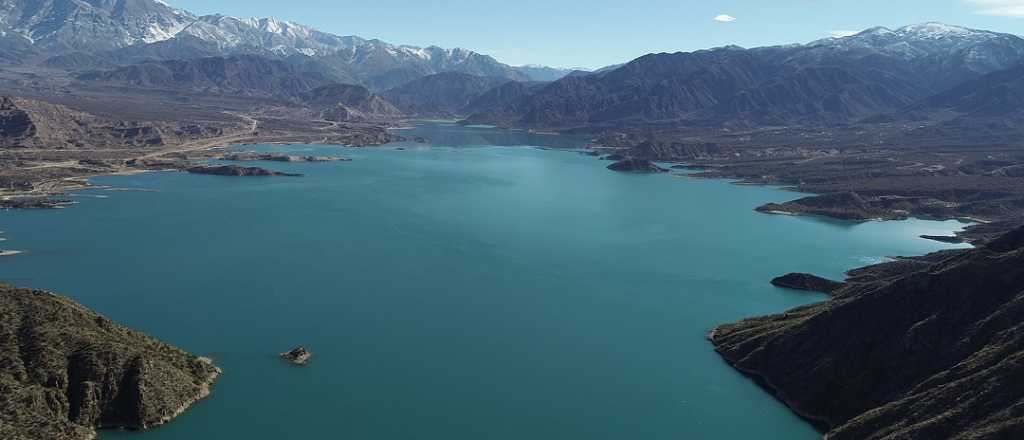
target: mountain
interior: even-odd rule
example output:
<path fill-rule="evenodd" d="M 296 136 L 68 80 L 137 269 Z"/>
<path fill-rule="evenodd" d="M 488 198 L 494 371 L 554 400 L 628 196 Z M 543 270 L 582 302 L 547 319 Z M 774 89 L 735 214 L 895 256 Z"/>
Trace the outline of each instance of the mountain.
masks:
<path fill-rule="evenodd" d="M 1019 64 L 1011 68 L 990 73 L 959 85 L 949 90 L 933 96 L 914 106 L 911 110 L 916 111 L 950 111 L 962 115 L 980 117 L 991 117 L 1024 116 L 1024 64 Z"/>
<path fill-rule="evenodd" d="M 805 123 L 841 123 L 892 108 L 898 108 L 911 103 L 924 92 L 916 85 L 893 75 L 880 80 L 876 75 L 865 74 L 857 69 L 842 68 L 833 66 L 812 66 L 794 70 L 729 97 L 701 115 L 710 120 L 741 120 L 757 125 L 785 125 L 794 121 Z"/>
<path fill-rule="evenodd" d="M 195 22 L 197 17 L 187 12 L 172 8 L 161 2 L 152 0 L 0 0 L 0 30 L 3 34 L 17 36 L 31 43 L 36 50 L 50 52 L 79 51 L 93 52 L 161 41 L 171 38 Z"/>
<path fill-rule="evenodd" d="M 529 97 L 550 83 L 546 82 L 529 82 L 509 81 L 491 89 L 474 99 L 467 105 L 461 109 L 460 114 L 475 115 L 466 119 L 465 123 L 483 123 L 506 120 L 512 117 L 521 110 L 518 105 L 524 102 L 525 98 Z"/>
<path fill-rule="evenodd" d="M 315 89 L 300 95 L 299 99 L 308 106 L 319 111 L 321 119 L 340 122 L 355 122 L 371 120 L 394 119 L 402 117 L 402 112 L 389 102 L 361 86 L 341 84 L 329 84 Z"/>
<path fill-rule="evenodd" d="M 833 292 L 832 300 L 768 317 L 750 319 L 714 329 L 710 337 L 718 352 L 734 367 L 759 382 L 799 414 L 827 431 L 826 439 L 1007 439 L 1024 437 L 1024 420 L 1020 404 L 1024 399 L 1024 289 L 1024 229 L 1018 229 L 986 245 L 968 251 L 950 251 L 853 271 L 845 286 Z"/>
<path fill-rule="evenodd" d="M 396 46 L 377 40 L 368 40 L 353 36 L 342 37 L 316 30 L 299 24 L 271 19 L 243 19 L 219 15 L 198 17 L 195 24 L 183 30 L 180 35 L 187 35 L 215 44 L 223 53 L 245 53 L 258 52 L 286 55 L 300 54 L 316 58 L 327 64 L 366 81 L 380 75 L 394 75 L 395 70 L 415 72 L 417 77 L 434 73 L 452 71 L 485 76 L 498 76 L 521 80 L 524 76 L 511 67 L 500 63 L 488 56 L 464 49 L 446 49 L 434 46 L 423 48 L 412 46 Z"/>
<path fill-rule="evenodd" d="M 962 82 L 1014 66 L 1024 60 L 1024 39 L 1004 34 L 931 23 L 892 30 L 877 27 L 850 37 L 821 40 L 802 45 L 777 46 L 749 49 L 726 47 L 687 53 L 650 54 L 619 67 L 592 74 L 570 74 L 514 104 L 483 110 L 470 118 L 475 121 L 555 128 L 587 128 L 669 122 L 678 125 L 717 126 L 754 126 L 847 124 L 881 113 L 896 111 Z"/>
<path fill-rule="evenodd" d="M 872 28 L 852 36 L 819 40 L 797 48 L 789 54 L 787 62 L 802 65 L 832 63 L 864 63 L 894 70 L 895 66 L 886 63 L 898 62 L 901 72 L 909 72 L 925 86 L 936 92 L 983 74 L 1006 69 L 1019 63 L 1024 57 L 1024 39 L 1015 35 L 966 28 L 938 23 L 924 23 L 891 30 L 883 27 Z"/>
<path fill-rule="evenodd" d="M 478 76 L 461 73 L 448 72 L 427 76 L 401 86 L 389 90 L 383 93 L 384 97 L 404 112 L 411 115 L 426 116 L 452 116 L 462 114 L 462 110 L 474 100 L 495 87 L 508 82 L 506 78 Z"/>
<path fill-rule="evenodd" d="M 262 97 L 294 97 L 335 81 L 331 78 L 319 73 L 302 71 L 282 61 L 254 55 L 239 55 L 224 57 L 210 57 L 187 60 L 153 61 L 124 67 L 109 71 L 84 74 L 78 78 L 85 81 L 96 81 L 140 87 L 200 91 L 214 93 Z"/>
<path fill-rule="evenodd" d="M 566 77 L 545 87 L 519 104 L 519 124 L 564 127 L 580 126 L 626 120 L 655 120 L 676 119 L 696 111 L 712 107 L 728 97 L 753 86 L 761 79 L 775 75 L 777 68 L 745 51 L 729 48 L 689 53 L 657 54 L 642 57 L 620 68 L 601 75 L 579 75 Z"/>
<path fill-rule="evenodd" d="M 421 76 L 443 72 L 460 72 L 483 76 L 496 76 L 514 80 L 530 80 L 527 75 L 488 56 L 464 49 L 447 49 L 436 47 L 395 46 L 378 40 L 369 40 L 354 36 L 339 36 L 294 23 L 271 18 L 245 19 L 219 15 L 198 16 L 187 11 L 173 8 L 157 0 L 0 0 L 0 61 L 22 63 L 39 58 L 51 67 L 77 69 L 132 64 L 148 60 L 170 60 L 229 55 L 252 54 L 285 58 L 299 54 L 316 59 L 335 70 L 335 76 L 353 78 L 376 89 L 393 87 Z M 399 78 L 390 81 L 383 78 Z"/>

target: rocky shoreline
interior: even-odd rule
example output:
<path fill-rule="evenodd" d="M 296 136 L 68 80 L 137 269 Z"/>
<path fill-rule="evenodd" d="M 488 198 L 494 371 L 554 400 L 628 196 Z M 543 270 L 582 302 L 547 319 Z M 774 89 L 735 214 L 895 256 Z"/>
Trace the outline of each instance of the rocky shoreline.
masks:
<path fill-rule="evenodd" d="M 976 249 L 943 252 L 894 261 L 851 271 L 844 285 L 834 290 L 832 299 L 772 316 L 750 319 L 716 328 L 707 335 L 718 353 L 734 368 L 750 377 L 802 417 L 821 428 L 831 440 L 926 438 L 972 439 L 1016 438 L 1024 434 L 1024 419 L 1019 418 L 1018 403 L 1024 399 L 1022 360 L 1024 356 L 1024 291 L 1024 228 L 1019 228 Z"/>
<path fill-rule="evenodd" d="M 223 372 L 210 359 L 196 356 L 119 325 L 68 299 L 50 292 L 0 285 L 0 390 L 0 439 L 23 439 L 81 440 L 95 438 L 97 429 L 145 430 L 167 423 L 210 394 L 212 385 Z"/>
<path fill-rule="evenodd" d="M 946 146 L 939 153 L 930 142 L 909 142 L 875 148 L 858 142 L 843 146 L 842 140 L 829 138 L 807 144 L 810 138 L 791 131 L 756 130 L 741 134 L 698 131 L 691 133 L 663 132 L 642 133 L 610 132 L 599 136 L 589 147 L 591 151 L 659 162 L 680 164 L 681 168 L 693 170 L 687 177 L 732 180 L 744 185 L 768 185 L 786 187 L 805 195 L 798 199 L 780 203 L 767 203 L 757 208 L 760 212 L 773 214 L 816 215 L 851 221 L 895 220 L 913 218 L 969 220 L 972 224 L 956 235 L 966 242 L 980 242 L 993 239 L 1024 224 L 1024 180 L 1004 172 L 1019 165 L 1020 159 L 1012 150 L 996 145 Z"/>
<path fill-rule="evenodd" d="M 1023 401 L 1024 363 L 1024 291 L 1024 227 L 1011 216 L 992 222 L 972 218 L 979 223 L 954 236 L 924 235 L 920 238 L 947 243 L 969 242 L 979 247 L 972 249 L 948 250 L 917 257 L 899 257 L 889 262 L 851 270 L 843 283 L 799 272 L 772 279 L 773 286 L 827 294 L 831 299 L 771 316 L 753 318 L 713 328 L 706 337 L 729 365 L 752 380 L 832 440 L 936 438 L 990 440 L 1024 437 L 1024 418 L 1020 418 L 1019 402 Z M 851 221 L 903 220 L 913 215 L 964 220 L 953 204 L 931 197 L 913 197 L 845 191 L 813 195 L 784 203 L 768 203 L 755 209 L 767 214 L 812 215 Z M 703 171 L 695 177 L 720 178 L 725 175 Z M 681 163 L 672 169 L 695 168 Z M 740 183 L 768 184 L 747 179 Z"/>

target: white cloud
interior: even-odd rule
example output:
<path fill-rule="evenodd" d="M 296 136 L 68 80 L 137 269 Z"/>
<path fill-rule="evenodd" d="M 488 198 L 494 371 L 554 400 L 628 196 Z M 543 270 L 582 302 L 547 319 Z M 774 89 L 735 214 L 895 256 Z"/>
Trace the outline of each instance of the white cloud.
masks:
<path fill-rule="evenodd" d="M 715 16 L 713 20 L 720 23 L 729 23 L 733 22 L 737 20 L 735 17 L 729 15 L 723 14 L 721 15 Z"/>
<path fill-rule="evenodd" d="M 842 38 L 851 36 L 855 35 L 859 33 L 858 31 L 842 30 L 834 30 L 829 32 L 832 38 Z"/>
<path fill-rule="evenodd" d="M 973 7 L 976 14 L 1009 17 L 1020 17 L 1024 18 L 1024 0 L 964 0 L 965 3 Z"/>

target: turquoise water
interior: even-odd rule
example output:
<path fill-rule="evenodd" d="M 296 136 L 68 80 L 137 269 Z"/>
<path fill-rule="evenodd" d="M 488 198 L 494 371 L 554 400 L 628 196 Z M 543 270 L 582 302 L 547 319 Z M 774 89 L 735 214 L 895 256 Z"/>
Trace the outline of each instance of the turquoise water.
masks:
<path fill-rule="evenodd" d="M 6 248 L 29 250 L 28 254 L 0 259 L 0 278 L 15 284 L 57 290 L 115 319 L 195 353 L 210 356 L 226 371 L 211 397 L 171 424 L 143 434 L 104 432 L 103 439 L 615 439 L 813 439 L 819 435 L 755 385 L 726 366 L 703 338 L 713 326 L 748 316 L 781 311 L 822 297 L 776 289 L 767 280 L 793 270 L 832 276 L 891 255 L 921 254 L 949 246 L 916 238 L 920 233 L 943 234 L 960 228 L 958 223 L 918 221 L 855 224 L 759 214 L 752 209 L 765 202 L 791 200 L 796 194 L 766 187 L 739 187 L 723 181 L 619 174 L 604 170 L 607 163 L 575 152 L 488 145 L 580 146 L 580 139 L 434 125 L 404 134 L 429 136 L 437 145 L 403 144 L 374 149 L 301 146 L 263 146 L 263 150 L 353 157 L 350 163 L 260 164 L 273 169 L 305 173 L 303 178 L 231 178 L 165 173 L 96 178 L 95 183 L 159 192 L 87 191 L 76 207 L 58 211 L 10 211 L 0 213 Z M 275 355 L 301 343 L 316 353 L 308 368 L 290 367 Z"/>

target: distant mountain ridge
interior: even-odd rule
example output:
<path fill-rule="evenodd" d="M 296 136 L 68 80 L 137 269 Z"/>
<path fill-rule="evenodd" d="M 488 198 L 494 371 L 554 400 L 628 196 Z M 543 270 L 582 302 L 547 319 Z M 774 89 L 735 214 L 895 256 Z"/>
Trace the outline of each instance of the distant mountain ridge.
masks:
<path fill-rule="evenodd" d="M 140 87 L 153 88 L 187 90 L 258 97 L 292 98 L 334 82 L 332 78 L 317 72 L 304 71 L 282 61 L 255 55 L 238 55 L 226 57 L 208 57 L 185 60 L 151 61 L 123 67 L 108 71 L 89 73 L 78 78 L 88 81 L 100 81 Z"/>
<path fill-rule="evenodd" d="M 482 109 L 469 119 L 475 122 L 553 128 L 595 128 L 628 124 L 667 123 L 704 126 L 780 126 L 798 124 L 843 124 L 906 107 L 956 85 L 1024 62 L 1024 40 L 1018 36 L 927 22 L 897 29 L 873 28 L 849 37 L 820 40 L 805 44 L 748 49 L 732 46 L 699 51 L 645 55 L 620 67 L 592 74 L 572 74 L 515 101 L 503 103 L 504 108 Z"/>
<path fill-rule="evenodd" d="M 218 55 L 259 54 L 283 57 L 301 55 L 318 59 L 349 76 L 372 83 L 371 78 L 399 71 L 415 72 L 419 76 L 449 71 L 519 80 L 531 80 L 528 73 L 499 62 L 492 57 L 461 48 L 451 49 L 393 45 L 377 40 L 369 40 L 354 36 L 338 36 L 295 23 L 272 18 L 246 19 L 220 15 L 199 16 L 187 11 L 171 7 L 157 0 L 0 0 L 0 58 L 9 63 L 22 63 L 30 59 L 63 57 L 49 63 L 52 67 L 76 67 L 67 57 L 76 54 L 101 55 L 112 63 L 137 62 L 151 58 L 166 60 Z M 136 56 L 126 56 L 124 52 L 134 52 Z M 172 47 L 176 49 L 172 54 L 166 50 Z"/>

